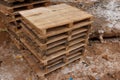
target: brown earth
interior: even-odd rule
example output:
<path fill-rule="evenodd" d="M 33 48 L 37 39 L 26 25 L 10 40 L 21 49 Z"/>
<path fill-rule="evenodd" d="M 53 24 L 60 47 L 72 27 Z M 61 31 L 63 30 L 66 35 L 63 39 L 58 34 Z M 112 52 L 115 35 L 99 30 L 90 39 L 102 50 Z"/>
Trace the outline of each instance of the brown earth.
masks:
<path fill-rule="evenodd" d="M 87 48 L 85 54 L 86 54 L 86 58 L 87 59 L 83 58 L 79 61 L 76 61 L 76 62 L 65 67 L 60 70 L 58 70 L 52 73 L 47 76 L 48 80 L 68 80 L 69 77 L 72 76 L 74 80 L 97 80 L 97 78 L 99 78 L 98 80 L 120 80 L 120 75 L 119 77 L 120 69 L 120 48 L 120 41 L 115 41 L 115 39 L 113 43 L 113 41 L 106 41 L 106 43 L 92 42 L 91 43 Z M 11 42 L 5 42 L 0 48 L 0 79 L 3 80 L 38 80 L 36 76 L 32 71 L 28 65 L 27 64 L 23 57 L 22 57 L 20 53 L 16 48 Z"/>
<path fill-rule="evenodd" d="M 85 52 L 86 58 L 82 58 L 80 61 L 76 61 L 76 62 L 65 67 L 60 70 L 58 70 L 54 72 L 47 76 L 48 80 L 69 80 L 70 77 L 73 77 L 74 80 L 120 80 L 120 44 L 120 40 L 109 40 L 111 41 L 106 41 L 106 43 L 92 42 L 91 41 Z M 12 42 L 10 41 L 9 36 L 6 31 L 5 27 L 1 20 L 0 21 L 0 46 L 1 44 L 0 51 L 0 80 L 38 80 L 36 76 L 32 71 L 20 53 L 16 48 Z M 96 18 L 96 21 L 99 22 L 101 23 L 99 24 L 103 24 L 103 22 L 108 23 L 103 19 L 105 18 Z M 108 34 L 110 32 L 111 35 L 111 32 L 116 34 L 116 30 L 110 29 L 109 30 L 106 26 L 105 30 L 108 30 Z M 96 31 L 102 27 L 96 24 L 93 29 L 95 29 Z M 118 29 L 117 31 L 119 32 Z M 90 5 L 92 5 L 91 3 Z M 88 6 L 89 8 L 89 5 Z M 97 26 L 97 29 L 96 28 Z"/>

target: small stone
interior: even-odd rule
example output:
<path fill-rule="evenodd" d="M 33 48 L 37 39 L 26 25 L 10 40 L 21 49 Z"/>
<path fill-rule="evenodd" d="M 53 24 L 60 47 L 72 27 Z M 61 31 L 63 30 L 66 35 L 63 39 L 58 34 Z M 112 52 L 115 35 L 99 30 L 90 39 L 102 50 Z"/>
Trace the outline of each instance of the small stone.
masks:
<path fill-rule="evenodd" d="M 19 59 L 23 58 L 23 56 L 22 55 L 18 55 L 14 58 Z"/>
<path fill-rule="evenodd" d="M 106 60 L 109 60 L 108 55 L 103 55 L 102 58 Z"/>

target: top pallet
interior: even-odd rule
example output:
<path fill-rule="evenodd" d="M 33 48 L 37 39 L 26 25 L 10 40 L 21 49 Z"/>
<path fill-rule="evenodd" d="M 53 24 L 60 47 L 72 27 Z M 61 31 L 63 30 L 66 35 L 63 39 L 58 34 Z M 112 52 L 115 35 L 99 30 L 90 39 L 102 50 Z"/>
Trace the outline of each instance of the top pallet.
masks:
<path fill-rule="evenodd" d="M 29 25 L 33 26 L 34 29 L 37 29 L 35 30 L 40 32 L 39 33 L 45 36 L 48 34 L 48 36 L 49 34 L 50 36 L 49 31 L 51 32 L 53 28 L 54 31 L 53 32 L 57 31 L 56 32 L 58 31 L 56 30 L 60 30 L 64 31 L 61 29 L 66 27 L 65 26 L 67 27 L 65 28 L 72 27 L 69 25 L 74 25 L 78 23 L 84 22 L 91 19 L 92 17 L 93 16 L 85 12 L 71 6 L 64 4 L 59 4 L 61 5 L 57 5 L 46 7 L 38 8 L 25 11 L 23 11 L 19 12 L 26 22 L 28 22 Z M 68 28 L 70 29 L 72 28 Z"/>

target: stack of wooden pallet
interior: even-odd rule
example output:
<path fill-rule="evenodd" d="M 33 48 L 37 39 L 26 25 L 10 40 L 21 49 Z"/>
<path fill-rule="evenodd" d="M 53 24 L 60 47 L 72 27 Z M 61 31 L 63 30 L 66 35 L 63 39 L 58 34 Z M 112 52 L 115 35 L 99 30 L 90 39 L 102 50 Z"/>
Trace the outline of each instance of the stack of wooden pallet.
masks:
<path fill-rule="evenodd" d="M 49 2 L 49 0 L 0 0 L 0 15 L 4 16 L 3 17 L 4 20 L 5 18 L 4 22 L 7 23 L 5 24 L 12 23 L 16 24 L 18 20 L 19 22 L 20 19 L 20 14 L 19 16 L 18 11 L 26 10 L 34 8 L 39 7 L 47 6 Z"/>
<path fill-rule="evenodd" d="M 85 47 L 87 43 L 89 32 L 91 27 L 91 23 L 94 21 L 91 21 L 92 15 L 89 14 L 78 9 L 65 4 L 58 4 L 60 5 L 56 5 L 47 7 L 37 8 L 29 10 L 19 12 L 19 14 L 22 16 L 22 20 L 20 21 L 19 22 L 20 27 L 17 29 L 12 28 L 9 29 L 9 33 L 12 34 L 13 40 L 18 47 L 20 49 L 24 49 L 23 52 L 26 59 L 35 72 L 38 73 L 39 76 L 44 76 L 44 75 L 49 73 L 70 63 L 78 59 L 80 59 L 81 55 L 84 53 Z M 26 51 L 27 49 L 27 53 Z"/>

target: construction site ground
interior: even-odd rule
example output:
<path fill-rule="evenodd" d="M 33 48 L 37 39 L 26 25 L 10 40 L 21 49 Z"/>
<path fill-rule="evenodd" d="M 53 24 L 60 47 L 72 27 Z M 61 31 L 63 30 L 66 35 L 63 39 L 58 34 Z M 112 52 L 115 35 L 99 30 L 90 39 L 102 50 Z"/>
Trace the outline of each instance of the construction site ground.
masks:
<path fill-rule="evenodd" d="M 80 61 L 76 61 L 76 62 L 65 67 L 60 70 L 58 70 L 54 72 L 47 76 L 48 80 L 67 80 L 71 77 L 73 77 L 74 80 L 120 80 L 120 48 L 120 43 L 119 39 L 117 40 L 108 40 L 104 43 L 100 43 L 99 41 L 94 42 L 92 41 L 87 48 L 85 53 L 86 55 L 86 59 L 82 58 Z M 37 77 L 28 66 L 26 62 L 23 58 L 20 53 L 13 44 L 9 41 L 5 42 L 4 43 L 0 48 L 0 80 L 38 80 Z"/>
<path fill-rule="evenodd" d="M 79 60 L 69 65 L 65 66 L 65 67 L 54 72 L 46 76 L 48 79 L 49 80 L 69 80 L 70 76 L 71 78 L 72 76 L 73 80 L 120 80 L 120 39 L 118 38 L 113 39 L 109 38 L 111 39 L 105 39 L 104 43 L 102 43 L 98 40 L 90 40 L 86 50 L 85 53 L 85 57 L 83 57 Z M 28 65 L 27 63 L 22 56 L 20 52 L 11 41 L 9 38 L 8 34 L 6 33 L 6 29 L 4 29 L 4 25 L 2 25 L 2 20 L 0 20 L 0 28 L 3 28 L 1 32 L 0 30 L 0 80 L 38 80 L 37 76 L 36 75 L 31 69 Z M 116 4 L 111 2 L 114 1 L 118 1 L 118 5 L 120 2 L 120 0 L 97 0 L 100 1 L 108 1 L 109 5 L 108 3 L 106 7 L 104 3 L 104 7 L 101 3 L 98 3 L 98 5 L 93 5 L 95 6 L 89 7 L 92 5 L 84 4 L 85 6 L 81 8 L 92 14 L 96 17 L 95 20 L 96 22 L 93 27 L 94 33 L 98 34 L 97 31 L 98 30 L 106 30 L 104 31 L 108 34 L 105 35 L 116 34 L 114 35 L 118 34 L 119 36 L 120 28 L 119 17 L 120 17 L 119 13 L 120 11 L 120 7 L 116 6 L 112 6 Z M 96 0 L 84 0 L 87 1 L 98 1 Z M 114 11 L 114 15 L 111 15 L 111 12 Z M 103 10 L 104 12 L 104 13 L 102 12 Z M 57 0 L 59 1 L 61 0 Z"/>

